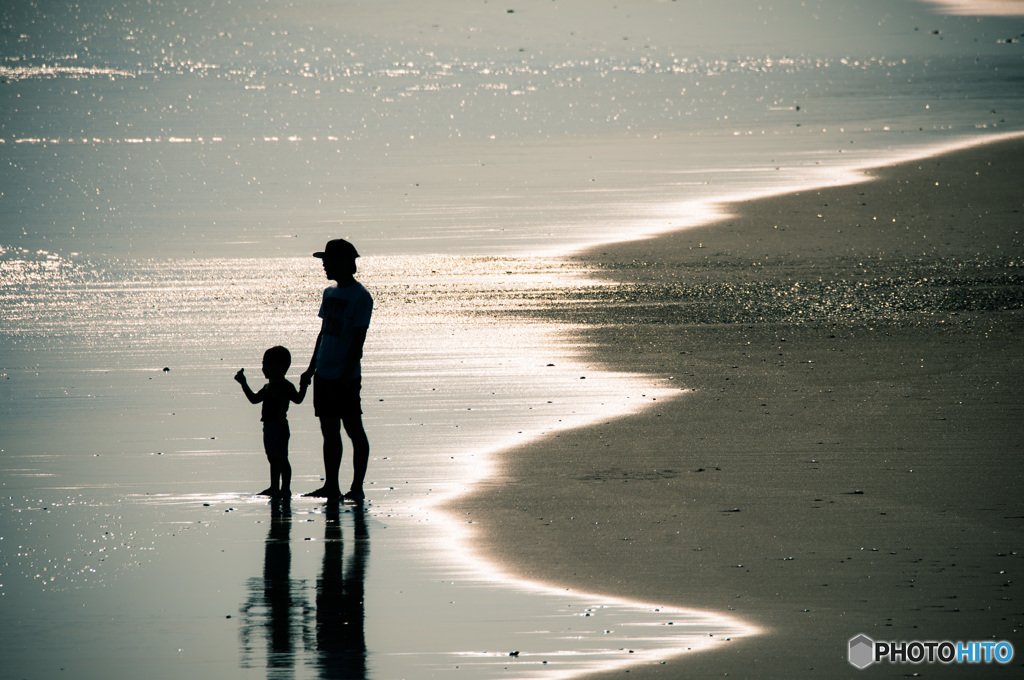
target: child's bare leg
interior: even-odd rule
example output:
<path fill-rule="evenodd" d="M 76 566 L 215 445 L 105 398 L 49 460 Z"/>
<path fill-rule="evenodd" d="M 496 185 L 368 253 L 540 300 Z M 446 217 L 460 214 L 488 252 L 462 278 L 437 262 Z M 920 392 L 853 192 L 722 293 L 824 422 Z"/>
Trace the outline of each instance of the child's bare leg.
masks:
<path fill-rule="evenodd" d="M 292 471 L 289 460 L 285 450 L 279 462 L 280 477 L 279 496 L 291 496 L 291 491 L 290 486 Z"/>
<path fill-rule="evenodd" d="M 272 496 L 279 492 L 278 479 L 279 476 L 275 468 L 275 465 L 271 464 L 271 474 L 270 472 L 271 481 L 270 486 L 257 494 L 257 495 Z"/>
<path fill-rule="evenodd" d="M 258 495 L 271 496 L 278 492 L 278 475 L 274 460 L 274 456 L 265 435 L 265 441 L 266 453 L 270 470 L 270 486 L 257 494 Z"/>
<path fill-rule="evenodd" d="M 279 494 L 283 488 L 289 488 L 291 471 L 287 458 L 288 433 L 286 429 L 282 431 L 278 427 L 268 432 L 269 428 L 265 428 L 264 437 L 265 450 L 270 468 L 270 486 L 266 489 L 261 491 L 259 495 L 274 496 Z M 287 481 L 284 480 L 284 470 L 281 460 L 287 468 Z"/>

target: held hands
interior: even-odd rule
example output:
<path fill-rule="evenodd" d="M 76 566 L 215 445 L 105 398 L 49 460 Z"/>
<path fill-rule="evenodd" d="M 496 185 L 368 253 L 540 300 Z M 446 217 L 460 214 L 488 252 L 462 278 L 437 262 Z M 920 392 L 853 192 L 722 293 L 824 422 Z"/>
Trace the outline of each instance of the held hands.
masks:
<path fill-rule="evenodd" d="M 307 370 L 301 374 L 300 379 L 300 386 L 307 386 L 311 383 L 315 370 Z"/>

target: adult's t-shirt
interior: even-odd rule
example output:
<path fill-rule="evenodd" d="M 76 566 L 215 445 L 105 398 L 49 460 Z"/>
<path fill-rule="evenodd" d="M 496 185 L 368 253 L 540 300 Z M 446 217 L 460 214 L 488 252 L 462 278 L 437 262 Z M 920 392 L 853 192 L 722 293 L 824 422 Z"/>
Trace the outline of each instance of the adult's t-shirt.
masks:
<path fill-rule="evenodd" d="M 350 285 L 342 287 L 328 287 L 324 292 L 321 306 L 318 315 L 322 319 L 321 340 L 316 363 L 316 372 L 319 377 L 330 380 L 345 378 L 356 378 L 361 376 L 361 369 L 357 361 L 353 375 L 344 376 L 343 372 L 349 352 L 352 346 L 355 329 L 368 328 L 372 312 L 373 303 L 372 296 L 358 281 Z"/>

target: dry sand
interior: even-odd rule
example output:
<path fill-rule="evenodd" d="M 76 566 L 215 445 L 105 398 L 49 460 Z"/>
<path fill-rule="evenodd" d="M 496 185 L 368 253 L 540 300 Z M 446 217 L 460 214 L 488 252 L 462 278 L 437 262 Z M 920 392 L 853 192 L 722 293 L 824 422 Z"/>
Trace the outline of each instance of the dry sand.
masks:
<path fill-rule="evenodd" d="M 1024 329 L 1024 141 L 1015 139 L 873 171 L 874 181 L 730 205 L 735 215 L 715 224 L 640 242 L 612 245 L 575 259 L 594 265 L 617 284 L 560 300 L 546 314 L 584 324 L 577 342 L 592 346 L 594 359 L 606 367 L 670 378 L 685 393 L 638 416 L 555 435 L 507 453 L 501 474 L 452 506 L 472 515 L 478 548 L 517 575 L 575 589 L 736 615 L 764 631 L 707 653 L 687 655 L 629 671 L 632 678 L 940 677 L 1012 677 L 1024 664 L 1024 604 L 1019 597 L 1024 555 L 1024 352 L 1020 343 Z M 887 664 L 859 672 L 846 662 L 848 640 L 861 632 L 876 640 L 1010 640 L 1018 652 L 1010 668 Z"/>

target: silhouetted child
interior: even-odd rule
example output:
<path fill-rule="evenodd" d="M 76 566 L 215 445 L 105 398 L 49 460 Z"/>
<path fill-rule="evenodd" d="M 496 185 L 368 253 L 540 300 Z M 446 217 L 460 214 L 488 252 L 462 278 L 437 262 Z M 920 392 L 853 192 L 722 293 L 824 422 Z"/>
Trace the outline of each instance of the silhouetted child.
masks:
<path fill-rule="evenodd" d="M 302 403 L 311 379 L 303 376 L 298 390 L 284 377 L 291 364 L 291 356 L 288 350 L 281 346 L 274 346 L 264 353 L 262 365 L 263 374 L 270 381 L 256 394 L 248 386 L 243 368 L 233 378 L 239 382 L 248 400 L 254 404 L 262 402 L 263 437 L 265 450 L 270 466 L 271 486 L 259 494 L 285 498 L 290 497 L 291 466 L 288 460 L 288 444 L 290 433 L 287 418 L 289 402 Z"/>

